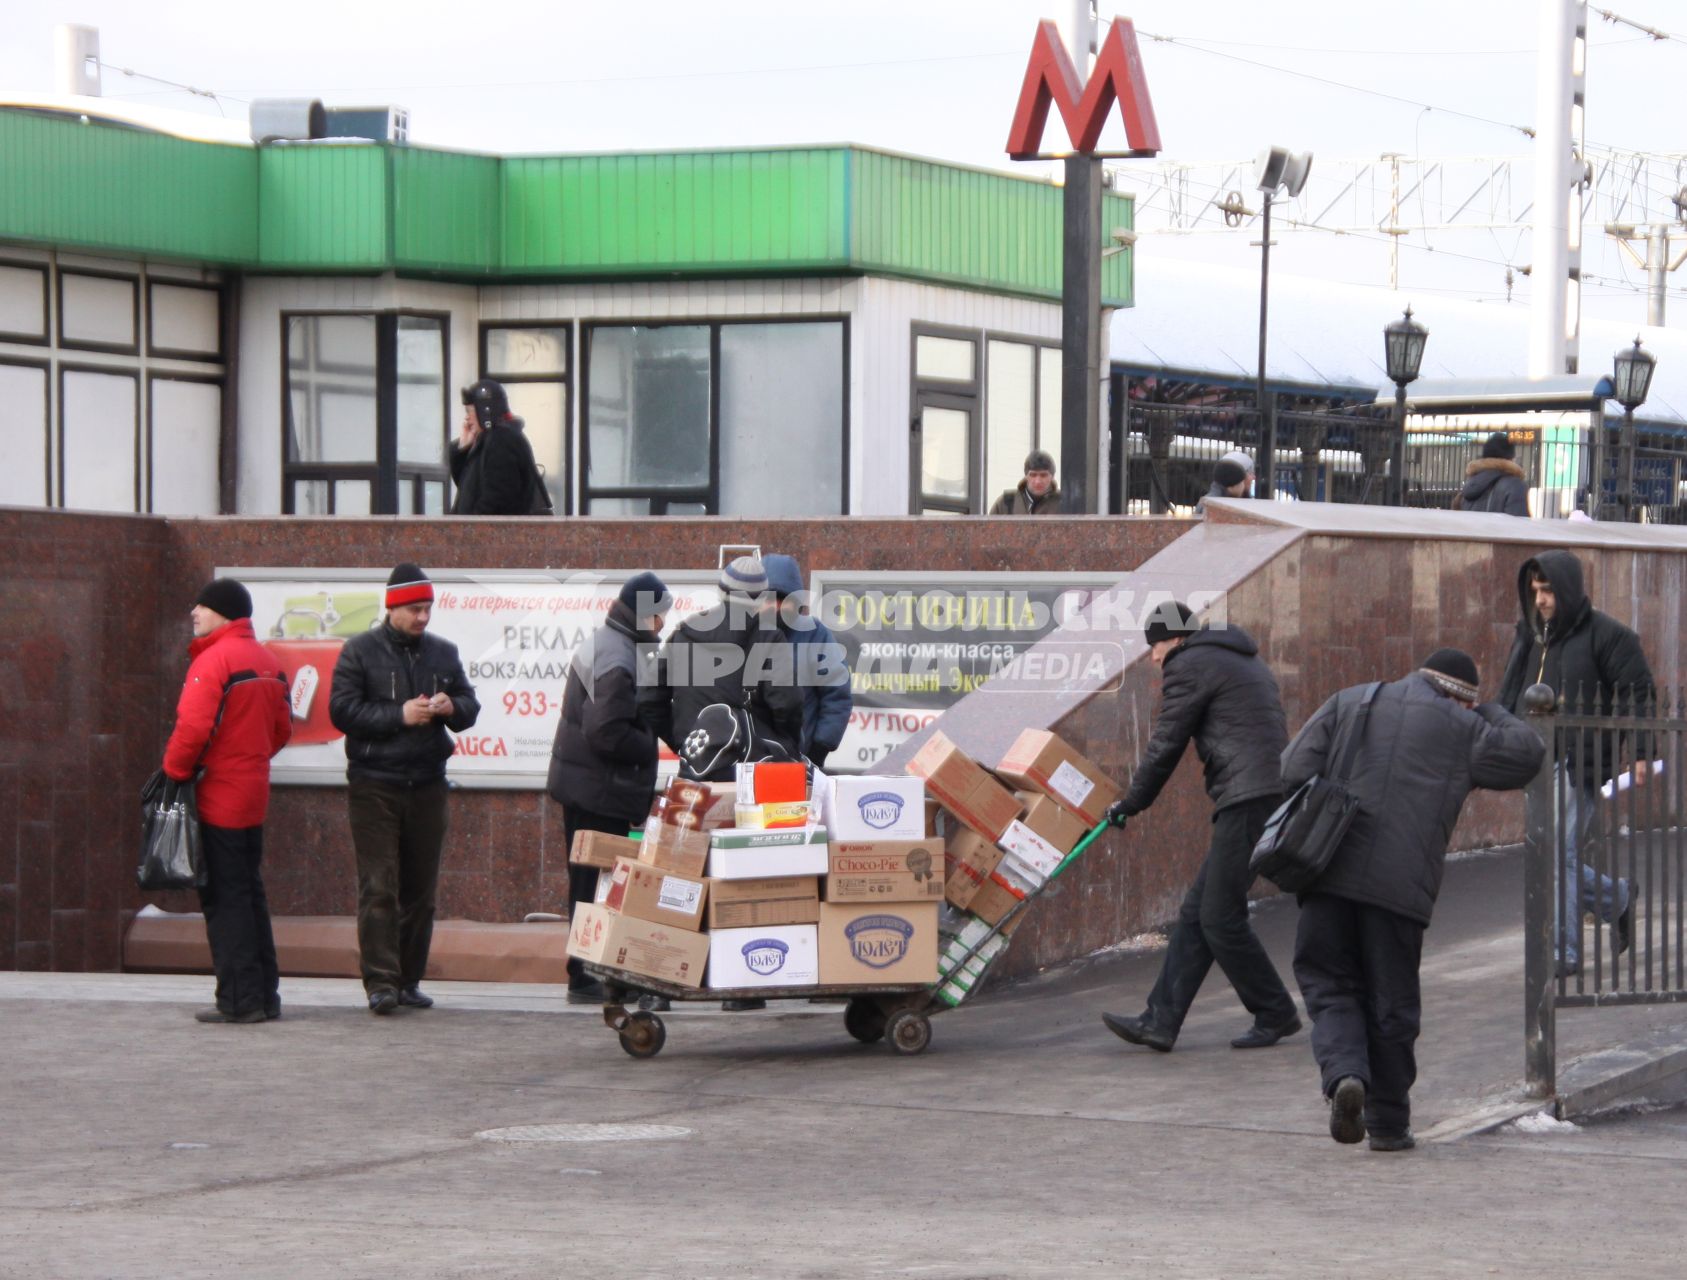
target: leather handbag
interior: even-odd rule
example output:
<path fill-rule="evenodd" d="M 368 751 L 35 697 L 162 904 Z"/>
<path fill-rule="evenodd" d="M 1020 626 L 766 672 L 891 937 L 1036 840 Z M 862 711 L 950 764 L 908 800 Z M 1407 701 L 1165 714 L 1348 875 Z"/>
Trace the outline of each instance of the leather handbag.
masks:
<path fill-rule="evenodd" d="M 1268 819 L 1250 858 L 1250 871 L 1271 881 L 1284 891 L 1299 894 L 1310 888 L 1325 871 L 1359 810 L 1359 799 L 1347 785 L 1372 704 L 1382 686 L 1380 681 L 1369 685 L 1348 733 L 1348 739 L 1335 774 L 1315 775 L 1299 786 Z"/>

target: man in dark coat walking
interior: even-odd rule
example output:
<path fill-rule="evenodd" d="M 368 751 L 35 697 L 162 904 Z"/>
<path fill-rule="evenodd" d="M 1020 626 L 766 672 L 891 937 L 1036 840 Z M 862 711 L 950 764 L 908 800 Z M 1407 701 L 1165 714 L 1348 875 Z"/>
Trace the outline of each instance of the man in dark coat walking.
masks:
<path fill-rule="evenodd" d="M 1515 461 L 1515 448 L 1505 432 L 1495 432 L 1485 441 L 1479 458 L 1467 464 L 1465 481 L 1453 504 L 1455 509 L 1471 512 L 1491 512 L 1529 518 L 1528 489 L 1523 470 Z"/>
<path fill-rule="evenodd" d="M 447 764 L 456 749 L 448 730 L 459 734 L 475 725 L 480 707 L 454 645 L 428 632 L 434 595 L 432 583 L 418 566 L 404 562 L 391 571 L 385 593 L 386 617 L 379 626 L 347 641 L 334 668 L 330 698 L 330 721 L 346 735 L 348 814 L 356 856 L 358 883 L 357 926 L 361 972 L 370 1011 L 385 1016 L 399 1007 L 428 1008 L 434 1001 L 419 990 L 430 948 L 441 853 L 447 827 Z"/>
<path fill-rule="evenodd" d="M 799 562 L 791 556 L 771 554 L 763 558 L 769 585 L 779 602 L 780 628 L 792 641 L 797 683 L 803 696 L 803 715 L 799 750 L 817 767 L 824 768 L 827 757 L 838 747 L 848 727 L 853 701 L 850 673 L 843 648 L 826 625 L 803 602 L 803 583 Z"/>
<path fill-rule="evenodd" d="M 1209 852 L 1180 909 L 1158 979 L 1140 1017 L 1103 1014 L 1103 1022 L 1124 1040 L 1169 1053 L 1201 984 L 1215 959 L 1255 1021 L 1253 1027 L 1230 1043 L 1240 1049 L 1267 1047 L 1302 1028 L 1294 1003 L 1248 920 L 1249 859 L 1266 821 L 1283 798 L 1278 757 L 1288 737 L 1278 686 L 1248 633 L 1233 624 L 1220 629 L 1197 625 L 1186 606 L 1172 601 L 1156 610 L 1144 629 L 1153 662 L 1162 669 L 1162 697 L 1152 736 L 1124 797 L 1109 810 L 1107 818 L 1117 826 L 1151 806 L 1193 738 L 1205 769 L 1205 784 L 1215 809 Z"/>
<path fill-rule="evenodd" d="M 551 753 L 546 791 L 563 807 L 565 842 L 571 851 L 577 832 L 590 830 L 623 835 L 647 819 L 657 778 L 659 746 L 655 730 L 638 716 L 638 692 L 653 682 L 662 620 L 674 602 L 671 594 L 655 573 L 643 572 L 627 580 L 610 608 L 604 624 L 575 651 L 570 662 L 561 712 Z M 584 974 L 579 959 L 568 959 L 569 1003 L 603 1003 L 602 985 Z M 594 900 L 598 869 L 569 863 L 569 906 L 571 918 L 577 904 Z"/>
<path fill-rule="evenodd" d="M 1361 715 L 1370 686 L 1354 686 L 1328 699 L 1282 755 L 1283 785 L 1293 790 L 1314 776 L 1337 772 L 1357 729 L 1357 748 L 1346 781 L 1360 802 L 1357 814 L 1323 874 L 1301 898 L 1293 968 L 1313 1025 L 1312 1043 L 1330 1110 L 1330 1135 L 1340 1143 L 1358 1143 L 1369 1133 L 1372 1150 L 1397 1151 L 1411 1148 L 1409 1091 L 1416 1074 L 1414 1047 L 1421 1018 L 1419 975 L 1422 939 L 1441 886 L 1447 846 L 1464 800 L 1473 788 L 1521 789 L 1536 773 L 1545 750 L 1534 730 L 1496 704 L 1478 705 L 1478 671 L 1469 654 L 1441 648 L 1414 673 L 1380 687 Z"/>
<path fill-rule="evenodd" d="M 501 383 L 483 378 L 460 392 L 465 411 L 459 437 L 449 445 L 448 465 L 457 494 L 451 510 L 453 515 L 510 515 L 549 514 L 535 503 L 547 504 L 530 442 L 526 438 L 521 419 L 511 413 L 507 395 Z"/>
<path fill-rule="evenodd" d="M 1536 682 L 1550 686 L 1571 712 L 1606 717 L 1644 715 L 1653 697 L 1653 680 L 1637 633 L 1592 606 L 1585 592 L 1581 561 L 1571 552 L 1553 549 L 1523 563 L 1517 584 L 1521 614 L 1502 683 L 1500 703 L 1515 714 L 1520 711 L 1523 692 Z M 1647 736 L 1606 731 L 1564 734 L 1555 781 L 1556 803 L 1562 816 L 1561 865 L 1559 869 L 1558 972 L 1565 977 L 1579 970 L 1582 915 L 1591 912 L 1611 925 L 1617 955 L 1626 950 L 1633 932 L 1633 896 L 1629 882 L 1600 874 L 1581 860 L 1594 830 L 1600 788 L 1626 770 L 1624 755 L 1633 756 L 1633 783 L 1643 786 L 1649 777 Z"/>

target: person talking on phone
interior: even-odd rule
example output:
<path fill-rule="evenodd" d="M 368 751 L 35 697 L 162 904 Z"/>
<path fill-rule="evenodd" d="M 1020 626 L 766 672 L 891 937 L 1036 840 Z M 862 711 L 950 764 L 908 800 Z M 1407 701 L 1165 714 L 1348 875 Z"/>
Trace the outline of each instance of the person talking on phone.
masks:
<path fill-rule="evenodd" d="M 419 990 L 430 949 L 438 875 L 447 822 L 446 766 L 455 749 L 449 731 L 461 733 L 475 725 L 480 707 L 454 644 L 428 632 L 434 596 L 432 583 L 418 566 L 404 562 L 391 571 L 385 591 L 386 616 L 378 626 L 347 641 L 334 668 L 330 699 L 330 721 L 346 735 L 349 822 L 356 854 L 358 885 L 357 927 L 361 973 L 371 1013 L 387 1016 L 399 1007 L 428 1008 L 434 1001 Z"/>
<path fill-rule="evenodd" d="M 526 439 L 523 421 L 511 412 L 505 388 L 495 380 L 482 379 L 460 391 L 464 410 L 459 436 L 449 445 L 448 464 L 457 495 L 452 507 L 452 515 L 526 515 L 535 513 L 535 486 L 542 487 L 530 442 Z"/>

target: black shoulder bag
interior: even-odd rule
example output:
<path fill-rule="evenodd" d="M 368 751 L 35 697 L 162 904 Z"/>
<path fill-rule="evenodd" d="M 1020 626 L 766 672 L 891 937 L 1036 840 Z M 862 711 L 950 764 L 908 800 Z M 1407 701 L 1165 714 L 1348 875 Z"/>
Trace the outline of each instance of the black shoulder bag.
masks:
<path fill-rule="evenodd" d="M 1323 874 L 1358 812 L 1360 802 L 1347 783 L 1362 739 L 1369 710 L 1382 685 L 1376 681 L 1368 687 L 1349 731 L 1347 744 L 1335 774 L 1313 776 L 1295 790 L 1269 818 L 1250 858 L 1250 871 L 1273 882 L 1284 891 L 1297 894 L 1306 891 Z"/>

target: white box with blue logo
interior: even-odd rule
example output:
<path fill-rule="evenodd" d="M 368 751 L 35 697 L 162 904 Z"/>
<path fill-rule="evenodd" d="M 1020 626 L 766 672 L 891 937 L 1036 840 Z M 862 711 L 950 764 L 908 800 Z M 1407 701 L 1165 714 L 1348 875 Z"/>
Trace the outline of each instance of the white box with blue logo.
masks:
<path fill-rule="evenodd" d="M 708 987 L 716 989 L 751 987 L 777 987 L 815 985 L 819 982 L 818 931 L 816 924 L 760 926 L 714 930 L 709 933 Z"/>
<path fill-rule="evenodd" d="M 828 779 L 829 793 L 826 800 L 824 821 L 834 840 L 918 840 L 926 837 L 925 790 L 923 778 L 910 776 L 841 776 Z"/>

